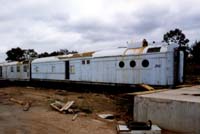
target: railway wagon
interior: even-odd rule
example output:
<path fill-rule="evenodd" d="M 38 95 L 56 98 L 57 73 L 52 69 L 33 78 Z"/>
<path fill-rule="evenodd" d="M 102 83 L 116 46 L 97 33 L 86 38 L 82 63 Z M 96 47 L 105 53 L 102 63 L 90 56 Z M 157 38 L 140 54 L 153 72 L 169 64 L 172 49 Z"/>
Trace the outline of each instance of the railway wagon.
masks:
<path fill-rule="evenodd" d="M 31 67 L 32 79 L 39 80 L 45 80 L 49 81 L 54 80 L 66 81 L 87 82 L 103 83 L 116 84 L 138 84 L 161 85 L 165 86 L 169 85 L 173 85 L 183 82 L 184 68 L 184 56 L 183 52 L 178 50 L 178 45 L 174 44 L 170 45 L 164 44 L 157 45 L 150 45 L 145 47 L 131 48 L 119 48 L 108 50 L 103 50 L 94 52 L 75 54 L 60 56 L 36 59 L 32 61 Z"/>
<path fill-rule="evenodd" d="M 0 78 L 3 79 L 14 81 L 15 80 L 22 80 L 29 81 L 30 79 L 30 65 L 28 61 L 23 61 L 25 62 L 11 62 L 1 63 L 0 66 Z"/>
<path fill-rule="evenodd" d="M 31 68 L 32 79 L 41 80 L 62 80 L 69 79 L 66 77 L 66 73 L 68 73 L 68 69 L 65 68 L 69 66 L 64 64 L 66 63 L 65 62 L 60 60 L 58 57 L 46 57 L 44 58 L 39 58 L 32 61 Z"/>

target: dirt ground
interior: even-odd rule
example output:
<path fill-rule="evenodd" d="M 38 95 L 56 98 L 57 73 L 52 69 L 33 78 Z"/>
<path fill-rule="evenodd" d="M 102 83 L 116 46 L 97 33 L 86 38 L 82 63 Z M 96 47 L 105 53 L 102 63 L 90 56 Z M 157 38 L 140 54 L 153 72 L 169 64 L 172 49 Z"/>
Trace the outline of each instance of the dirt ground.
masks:
<path fill-rule="evenodd" d="M 29 87 L 8 87 L 4 88 L 0 88 L 0 134 L 81 134 L 116 134 L 116 121 L 111 122 L 103 120 L 97 117 L 97 114 L 103 112 L 116 114 L 117 109 L 117 105 L 115 100 L 108 96 L 104 94 L 92 93 L 86 93 L 70 92 L 62 90 L 49 89 L 45 89 Z M 66 102 L 71 100 L 75 101 L 74 107 L 78 109 L 87 110 L 86 112 L 82 111 L 74 121 L 72 121 L 74 114 L 67 114 L 61 113 L 55 110 L 50 107 L 50 103 L 55 102 L 53 101 L 58 100 L 62 102 Z M 9 100 L 12 98 L 25 102 L 28 102 L 32 105 L 28 111 L 23 111 L 24 106 Z"/>

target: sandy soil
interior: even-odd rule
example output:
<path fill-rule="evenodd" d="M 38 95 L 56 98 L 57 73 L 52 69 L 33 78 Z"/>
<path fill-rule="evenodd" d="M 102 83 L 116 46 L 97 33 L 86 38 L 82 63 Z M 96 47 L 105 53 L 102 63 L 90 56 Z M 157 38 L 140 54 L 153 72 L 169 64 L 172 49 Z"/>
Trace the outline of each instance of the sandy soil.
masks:
<path fill-rule="evenodd" d="M 106 112 L 115 113 L 117 110 L 117 108 L 115 100 L 103 94 L 91 93 L 81 93 L 69 92 L 61 90 L 49 89 L 43 89 L 28 87 L 9 87 L 5 88 L 0 88 L 0 134 L 116 134 L 116 122 L 110 122 L 99 119 L 96 115 L 97 113 Z M 72 121 L 74 114 L 67 114 L 59 113 L 48 105 L 56 100 L 66 102 L 70 100 L 74 100 L 76 108 L 81 108 L 88 109 L 93 113 L 89 113 L 78 115 L 75 121 Z M 24 102 L 30 102 L 32 105 L 28 111 L 23 111 L 23 105 L 10 101 L 10 98 L 14 98 L 20 100 Z"/>

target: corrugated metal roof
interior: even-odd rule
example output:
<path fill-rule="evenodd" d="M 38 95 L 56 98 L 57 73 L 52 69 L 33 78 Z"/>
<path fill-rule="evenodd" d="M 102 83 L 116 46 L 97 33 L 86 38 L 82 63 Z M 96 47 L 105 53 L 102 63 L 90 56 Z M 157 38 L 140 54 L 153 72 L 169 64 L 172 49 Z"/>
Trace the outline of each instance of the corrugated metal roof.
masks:
<path fill-rule="evenodd" d="M 149 53 L 148 50 L 148 49 L 155 48 L 159 48 L 159 51 L 157 52 L 162 52 L 171 51 L 175 48 L 179 46 L 176 44 L 167 45 L 166 43 L 155 43 L 157 44 L 150 45 L 146 47 L 134 48 L 117 48 L 108 50 L 104 50 L 93 52 L 95 51 L 90 52 L 80 53 L 72 54 L 57 56 L 41 58 L 36 59 L 32 61 L 32 63 L 47 62 L 56 61 L 60 61 L 66 59 L 74 58 L 89 57 L 106 57 L 117 56 L 134 55 L 144 54 Z"/>
<path fill-rule="evenodd" d="M 59 59 L 63 59 L 72 58 L 87 57 L 92 57 L 92 54 L 96 52 L 93 51 L 92 52 L 78 53 L 66 55 L 58 56 Z"/>
<path fill-rule="evenodd" d="M 131 55 L 135 55 L 144 54 L 148 53 L 148 49 L 155 48 L 159 48 L 159 51 L 156 52 L 162 52 L 173 51 L 174 47 L 175 48 L 179 46 L 176 44 L 167 45 L 166 43 L 159 43 L 161 44 L 156 44 L 150 45 L 146 47 L 134 48 L 119 48 L 108 50 L 104 50 L 95 52 L 93 55 L 93 57 L 103 57 L 118 56 Z"/>
<path fill-rule="evenodd" d="M 54 56 L 53 57 L 49 57 L 39 58 L 33 60 L 32 63 L 36 63 L 47 62 L 60 61 L 60 59 L 58 57 Z"/>
<path fill-rule="evenodd" d="M 103 50 L 95 52 L 93 55 L 93 57 L 105 57 L 114 56 L 118 56 L 123 55 L 127 48 L 117 48 L 115 49 L 107 50 Z"/>
<path fill-rule="evenodd" d="M 15 65 L 20 64 L 20 62 L 14 61 L 15 62 L 10 62 L 2 63 L 1 65 L 7 66 L 11 65 Z"/>

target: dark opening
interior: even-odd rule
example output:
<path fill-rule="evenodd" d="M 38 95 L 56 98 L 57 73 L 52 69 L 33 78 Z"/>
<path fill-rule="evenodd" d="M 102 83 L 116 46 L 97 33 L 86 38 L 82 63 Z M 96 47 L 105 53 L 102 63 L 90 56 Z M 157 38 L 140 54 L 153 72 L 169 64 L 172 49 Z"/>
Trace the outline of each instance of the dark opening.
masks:
<path fill-rule="evenodd" d="M 82 60 L 82 64 L 85 64 L 85 60 Z"/>
<path fill-rule="evenodd" d="M 175 50 L 174 53 L 174 84 L 178 84 L 179 82 L 179 66 L 180 62 L 179 57 L 180 59 L 179 55 L 179 51 L 177 50 Z"/>
<path fill-rule="evenodd" d="M 12 72 L 14 72 L 14 67 L 12 65 L 10 68 L 11 73 Z"/>
<path fill-rule="evenodd" d="M 87 64 L 90 64 L 90 60 L 87 60 Z"/>
<path fill-rule="evenodd" d="M 149 65 L 149 61 L 145 59 L 145 60 L 142 61 L 142 66 L 144 67 L 148 67 Z"/>
<path fill-rule="evenodd" d="M 20 72 L 20 66 L 17 66 L 17 72 Z"/>
<path fill-rule="evenodd" d="M 157 47 L 153 48 L 149 48 L 147 51 L 147 53 L 160 52 L 161 47 Z"/>
<path fill-rule="evenodd" d="M 2 66 L 0 66 L 0 77 L 2 77 Z"/>
<path fill-rule="evenodd" d="M 69 61 L 66 61 L 65 64 L 65 79 L 69 79 Z"/>
<path fill-rule="evenodd" d="M 132 68 L 136 66 L 136 62 L 133 60 L 131 61 L 130 62 L 130 67 L 132 67 Z"/>
<path fill-rule="evenodd" d="M 123 68 L 125 64 L 123 63 L 125 62 L 121 61 L 119 63 L 119 67 L 122 68 Z"/>

